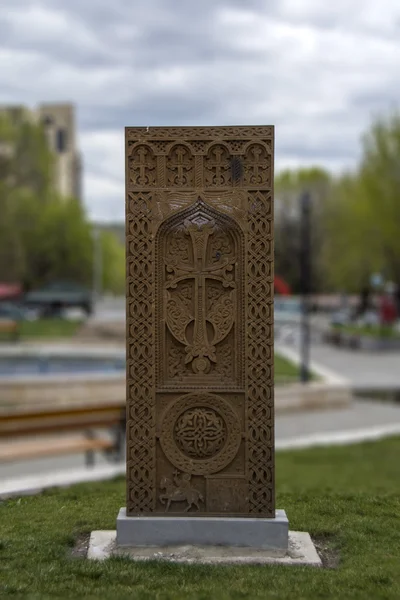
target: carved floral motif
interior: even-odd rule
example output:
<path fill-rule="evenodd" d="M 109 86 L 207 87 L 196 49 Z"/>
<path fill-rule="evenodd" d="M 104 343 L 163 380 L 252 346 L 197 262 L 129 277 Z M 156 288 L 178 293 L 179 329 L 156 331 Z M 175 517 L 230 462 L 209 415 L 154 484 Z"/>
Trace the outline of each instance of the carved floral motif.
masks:
<path fill-rule="evenodd" d="M 203 392 L 194 392 L 180 397 L 167 408 L 164 414 L 160 428 L 160 442 L 164 452 L 168 459 L 175 468 L 194 474 L 211 474 L 219 471 L 232 461 L 236 455 L 241 441 L 241 426 L 236 413 L 230 405 L 220 396 Z M 199 428 L 196 432 L 193 425 Z"/>
<path fill-rule="evenodd" d="M 198 407 L 189 409 L 183 413 L 177 420 L 175 424 L 174 434 L 177 445 L 184 454 L 197 458 L 201 458 L 213 456 L 218 453 L 225 443 L 227 433 L 225 424 L 223 419 L 214 409 Z"/>

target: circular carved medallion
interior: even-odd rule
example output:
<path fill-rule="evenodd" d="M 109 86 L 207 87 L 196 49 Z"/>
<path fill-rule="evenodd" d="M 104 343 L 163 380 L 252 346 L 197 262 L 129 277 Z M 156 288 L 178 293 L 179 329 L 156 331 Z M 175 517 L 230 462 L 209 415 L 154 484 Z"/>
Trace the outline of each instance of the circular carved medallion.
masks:
<path fill-rule="evenodd" d="M 224 419 L 214 410 L 209 408 L 199 407 L 186 410 L 178 419 L 175 424 L 174 431 L 175 440 L 177 445 L 183 453 L 190 457 L 197 458 L 211 457 L 217 454 L 222 448 L 226 440 L 227 434 L 227 430 Z"/>
<path fill-rule="evenodd" d="M 162 421 L 160 441 L 163 451 L 172 464 L 184 472 L 198 475 L 215 473 L 221 470 L 231 462 L 236 455 L 241 441 L 241 430 L 238 417 L 230 405 L 222 398 L 214 394 L 202 393 L 190 393 L 176 400 L 167 410 Z"/>

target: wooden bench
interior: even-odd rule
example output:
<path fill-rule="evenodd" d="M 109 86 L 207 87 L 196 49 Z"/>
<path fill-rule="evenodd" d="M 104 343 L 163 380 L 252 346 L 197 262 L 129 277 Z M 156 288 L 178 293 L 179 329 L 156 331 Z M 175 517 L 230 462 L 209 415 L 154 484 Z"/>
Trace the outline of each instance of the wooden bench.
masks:
<path fill-rule="evenodd" d="M 102 451 L 109 460 L 116 461 L 122 460 L 124 452 L 126 415 L 124 405 L 115 403 L 107 405 L 25 411 L 14 414 L 0 414 L 0 463 L 36 458 L 49 457 L 62 454 L 78 453 L 85 452 L 87 466 L 93 466 L 95 461 L 95 451 Z M 81 437 L 72 437 L 70 433 L 84 433 Z M 67 438 L 59 434 L 69 434 Z"/>
<path fill-rule="evenodd" d="M 11 319 L 2 317 L 0 317 L 0 334 L 5 333 L 9 335 L 12 340 L 18 340 L 20 331 L 19 321 Z"/>

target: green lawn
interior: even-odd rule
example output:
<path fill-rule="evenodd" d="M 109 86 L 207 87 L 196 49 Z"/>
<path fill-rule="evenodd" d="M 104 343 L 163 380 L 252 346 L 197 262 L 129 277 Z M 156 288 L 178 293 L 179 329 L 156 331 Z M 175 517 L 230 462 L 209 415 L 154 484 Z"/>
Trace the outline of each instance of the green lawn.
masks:
<path fill-rule="evenodd" d="M 81 325 L 81 321 L 68 321 L 68 320 L 53 318 L 55 319 L 39 319 L 35 321 L 22 321 L 20 327 L 20 340 L 39 338 L 55 338 L 72 337 L 77 331 Z"/>
<path fill-rule="evenodd" d="M 287 359 L 276 353 L 275 352 L 274 359 L 274 377 L 275 385 L 279 385 L 291 383 L 295 383 L 300 381 L 300 367 Z M 318 380 L 318 377 L 313 373 L 311 373 L 311 380 L 314 381 Z"/>
<path fill-rule="evenodd" d="M 274 372 L 275 384 L 279 384 L 293 382 L 299 380 L 299 367 L 285 358 L 275 352 L 274 359 Z"/>
<path fill-rule="evenodd" d="M 396 331 L 393 327 L 373 325 L 375 326 L 340 325 L 333 326 L 335 331 L 340 331 L 344 333 L 353 334 L 363 336 L 368 336 L 376 338 L 400 338 L 400 332 Z"/>
<path fill-rule="evenodd" d="M 0 504 L 0 597 L 39 599 L 68 598 L 167 600 L 189 599 L 208 600 L 272 598 L 285 600 L 346 599 L 372 600 L 400 598 L 400 472 L 399 468 L 400 438 L 351 446 L 278 453 L 276 469 L 277 479 L 277 506 L 286 509 L 292 530 L 309 531 L 330 568 L 274 566 L 193 566 L 162 563 L 134 563 L 125 558 L 117 557 L 103 563 L 88 561 L 73 550 L 77 540 L 84 540 L 91 530 L 114 529 L 117 512 L 124 504 L 125 486 L 122 480 L 81 485 L 69 489 L 48 491 L 42 495 L 10 500 Z"/>

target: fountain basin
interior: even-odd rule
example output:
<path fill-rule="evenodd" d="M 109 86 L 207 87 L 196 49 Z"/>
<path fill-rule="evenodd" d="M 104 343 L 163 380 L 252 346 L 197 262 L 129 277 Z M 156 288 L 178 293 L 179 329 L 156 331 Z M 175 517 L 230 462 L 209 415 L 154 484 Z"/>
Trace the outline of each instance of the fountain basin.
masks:
<path fill-rule="evenodd" d="M 49 408 L 98 405 L 104 403 L 124 404 L 126 392 L 125 363 L 125 352 L 120 349 L 82 348 L 72 347 L 33 347 L 0 348 L 0 413 L 9 414 L 26 410 Z"/>

